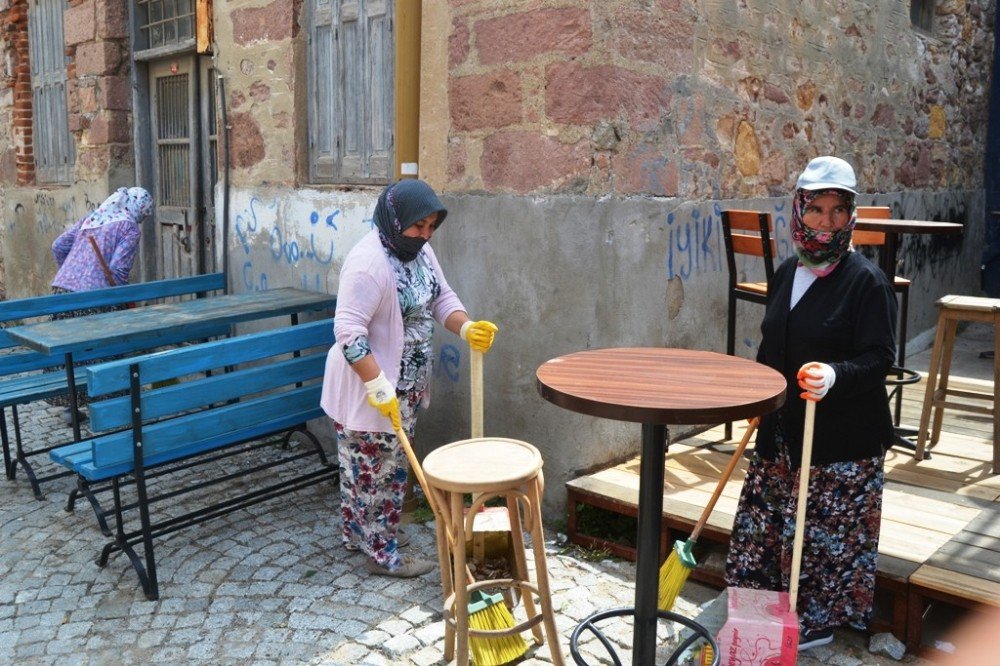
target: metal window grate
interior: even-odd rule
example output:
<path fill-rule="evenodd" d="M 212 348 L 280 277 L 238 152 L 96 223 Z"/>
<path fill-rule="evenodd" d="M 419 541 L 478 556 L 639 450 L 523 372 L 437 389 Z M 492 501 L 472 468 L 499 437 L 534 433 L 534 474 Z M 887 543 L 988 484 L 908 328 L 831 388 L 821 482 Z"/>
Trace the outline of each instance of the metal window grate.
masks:
<path fill-rule="evenodd" d="M 161 205 L 187 207 L 190 203 L 190 131 L 188 101 L 188 73 L 158 78 L 156 88 L 156 102 L 157 154 Z"/>
<path fill-rule="evenodd" d="M 137 0 L 138 18 L 139 28 L 145 38 L 145 48 L 149 49 L 182 43 L 194 37 L 195 15 L 193 0 Z"/>

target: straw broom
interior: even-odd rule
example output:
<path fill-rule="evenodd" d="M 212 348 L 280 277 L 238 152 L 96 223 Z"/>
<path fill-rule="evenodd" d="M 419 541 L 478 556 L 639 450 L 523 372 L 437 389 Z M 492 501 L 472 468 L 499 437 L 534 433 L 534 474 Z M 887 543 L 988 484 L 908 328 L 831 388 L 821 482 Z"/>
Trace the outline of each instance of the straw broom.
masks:
<path fill-rule="evenodd" d="M 672 608 L 680 591 L 697 563 L 693 554 L 693 548 L 703 528 L 711 514 L 723 490 L 758 424 L 758 419 L 754 418 L 750 422 L 742 439 L 737 446 L 726 467 L 714 492 L 687 541 L 676 540 L 670 555 L 660 569 L 658 605 L 660 609 L 666 611 Z"/>
<path fill-rule="evenodd" d="M 469 636 L 469 644 L 473 659 L 477 666 L 499 666 L 519 658 L 527 651 L 528 645 L 518 633 L 493 637 Z M 490 595 L 477 590 L 470 594 L 468 609 L 469 629 L 498 631 L 513 628 L 516 622 L 504 603 L 502 594 Z M 422 468 L 401 425 L 395 430 L 419 484 L 425 491 L 425 496 L 437 520 L 444 526 L 449 524 L 435 498 L 434 493 L 426 483 Z M 447 538 L 452 549 L 456 548 L 455 537 L 446 529 Z M 470 582 L 475 582 L 467 566 L 466 575 Z"/>

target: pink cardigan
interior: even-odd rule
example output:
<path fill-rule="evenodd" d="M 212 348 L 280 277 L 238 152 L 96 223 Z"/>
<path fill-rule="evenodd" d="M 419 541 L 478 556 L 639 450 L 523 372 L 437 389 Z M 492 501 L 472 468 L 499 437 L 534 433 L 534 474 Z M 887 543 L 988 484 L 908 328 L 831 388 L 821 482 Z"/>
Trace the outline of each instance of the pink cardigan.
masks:
<path fill-rule="evenodd" d="M 402 316 L 396 290 L 395 275 L 375 230 L 372 230 L 349 252 L 341 269 L 334 325 L 336 342 L 328 353 L 320 405 L 328 416 L 349 429 L 372 432 L 392 432 L 391 422 L 368 404 L 364 384 L 346 361 L 342 345 L 362 334 L 367 335 L 374 358 L 390 383 L 396 386 L 403 349 L 403 329 Z M 440 296 L 432 303 L 432 315 L 442 326 L 450 313 L 466 309 L 446 281 L 430 244 L 423 247 L 441 286 Z"/>

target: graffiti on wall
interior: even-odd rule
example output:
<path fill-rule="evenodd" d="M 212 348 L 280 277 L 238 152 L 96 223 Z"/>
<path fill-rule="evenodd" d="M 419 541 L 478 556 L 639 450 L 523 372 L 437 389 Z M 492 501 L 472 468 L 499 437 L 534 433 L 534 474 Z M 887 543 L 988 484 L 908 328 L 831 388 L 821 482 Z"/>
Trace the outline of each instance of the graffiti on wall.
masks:
<path fill-rule="evenodd" d="M 361 234 L 372 227 L 370 214 L 362 216 L 347 214 L 343 208 L 337 207 L 310 208 L 301 201 L 289 200 L 285 197 L 265 197 L 250 195 L 243 206 L 236 211 L 233 218 L 235 249 L 242 260 L 239 264 L 240 282 L 244 290 L 263 290 L 278 285 L 291 286 L 288 275 L 303 289 L 314 291 L 325 291 L 329 273 Z"/>

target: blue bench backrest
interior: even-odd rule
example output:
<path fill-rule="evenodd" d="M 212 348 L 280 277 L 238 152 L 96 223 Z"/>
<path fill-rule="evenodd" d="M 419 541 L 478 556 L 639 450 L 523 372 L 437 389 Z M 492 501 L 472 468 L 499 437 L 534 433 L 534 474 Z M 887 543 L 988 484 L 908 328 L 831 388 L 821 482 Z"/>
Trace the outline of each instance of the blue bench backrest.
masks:
<path fill-rule="evenodd" d="M 77 310 L 194 294 L 219 290 L 225 288 L 225 278 L 221 272 L 203 275 L 155 281 L 88 291 L 63 294 L 54 294 L 0 302 L 0 325 L 13 322 Z M 64 359 L 26 350 L 0 354 L 0 376 L 47 368 L 62 364 Z M 82 361 L 129 352 L 131 347 L 101 349 L 74 355 L 74 359 Z M 5 330 L 0 329 L 0 349 L 16 347 L 20 344 L 13 340 Z M 217 336 L 226 333 L 212 332 L 196 336 L 197 331 L 187 331 L 175 341 Z M 161 344 L 172 344 L 170 340 Z"/>
<path fill-rule="evenodd" d="M 113 361 L 87 367 L 91 430 L 96 432 L 126 428 L 132 424 L 130 396 L 101 400 L 98 396 L 130 388 L 130 367 L 137 363 L 142 390 L 141 405 L 143 453 L 147 464 L 171 460 L 300 424 L 309 418 L 322 416 L 319 400 L 326 356 L 334 340 L 332 320 L 325 320 L 150 354 L 138 358 Z M 94 469 L 130 467 L 133 457 L 132 432 L 127 430 L 93 439 L 92 464 Z M 180 383 L 154 388 L 150 384 L 177 378 Z M 240 366 L 227 372 L 227 366 Z"/>

